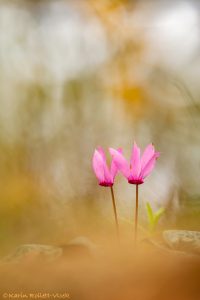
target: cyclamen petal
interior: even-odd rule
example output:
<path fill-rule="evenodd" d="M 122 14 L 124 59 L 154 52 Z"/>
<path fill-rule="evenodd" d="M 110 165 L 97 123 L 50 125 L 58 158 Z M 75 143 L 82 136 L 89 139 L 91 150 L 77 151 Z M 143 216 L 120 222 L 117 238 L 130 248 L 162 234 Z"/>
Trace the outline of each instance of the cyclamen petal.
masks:
<path fill-rule="evenodd" d="M 155 150 L 153 145 L 151 144 L 149 144 L 144 151 L 141 159 L 141 168 L 143 169 L 145 166 L 155 153 Z"/>
<path fill-rule="evenodd" d="M 104 182 L 105 181 L 104 168 L 104 162 L 101 155 L 100 154 L 96 149 L 93 156 L 93 158 L 92 163 L 94 172 L 99 182 L 100 184 L 100 182 Z"/>
<path fill-rule="evenodd" d="M 144 178 L 148 176 L 150 174 L 153 169 L 155 165 L 155 163 L 157 159 L 160 155 L 160 153 L 159 152 L 155 152 L 155 153 L 148 162 L 142 170 L 140 176 L 140 177 Z"/>
<path fill-rule="evenodd" d="M 99 148 L 98 146 L 96 152 L 97 150 L 100 154 L 103 160 L 106 162 L 106 156 L 103 148 L 99 146 Z"/>
<path fill-rule="evenodd" d="M 111 175 L 114 181 L 114 179 L 118 171 L 118 169 L 113 159 L 112 159 L 110 171 Z M 122 149 L 120 148 L 118 148 L 117 151 L 122 154 Z"/>
<path fill-rule="evenodd" d="M 133 178 L 137 178 L 139 176 L 141 169 L 140 151 L 140 149 L 134 141 L 134 144 L 131 157 L 131 177 Z"/>
<path fill-rule="evenodd" d="M 128 163 L 122 154 L 118 151 L 112 148 L 109 148 L 109 151 L 113 158 L 113 162 L 114 162 L 118 170 L 122 172 L 124 176 L 128 179 L 130 172 L 130 168 Z"/>
<path fill-rule="evenodd" d="M 110 184 L 112 183 L 113 184 L 114 179 L 111 174 L 110 170 L 109 170 L 107 165 L 105 161 L 103 166 L 104 168 L 104 182 Z"/>
<path fill-rule="evenodd" d="M 112 176 L 112 175 L 108 168 L 106 161 L 106 156 L 104 151 L 102 147 L 98 147 L 97 150 L 101 156 L 104 163 L 103 162 L 104 176 L 104 181 L 107 182 L 113 182 L 114 180 L 114 176 Z"/>

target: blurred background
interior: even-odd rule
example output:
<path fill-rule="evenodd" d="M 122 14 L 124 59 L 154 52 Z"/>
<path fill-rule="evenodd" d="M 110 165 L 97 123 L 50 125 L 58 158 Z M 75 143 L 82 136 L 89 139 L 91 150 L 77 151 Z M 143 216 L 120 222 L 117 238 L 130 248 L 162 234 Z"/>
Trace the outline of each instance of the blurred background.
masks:
<path fill-rule="evenodd" d="M 109 229 L 113 231 L 113 218 L 109 189 L 99 187 L 91 166 L 91 160 L 95 147 L 123 147 L 125 155 L 129 157 L 134 139 L 143 148 L 152 141 L 161 154 L 153 173 L 140 188 L 140 221 L 146 227 L 145 201 L 149 201 L 155 209 L 162 206 L 166 208 L 166 213 L 161 222 L 161 226 L 168 228 L 200 229 L 199 219 L 200 215 L 200 158 L 199 154 L 200 104 L 200 6 L 199 1 L 160 1 L 80 0 L 6 1 L 0 0 L 0 236 L 1 254 L 14 246 L 25 243 L 57 243 L 64 242 L 77 235 L 86 235 L 94 239 L 95 233 L 102 234 Z M 122 223 L 133 218 L 135 190 L 133 185 L 128 185 L 123 177 L 118 175 L 115 186 L 116 198 Z"/>

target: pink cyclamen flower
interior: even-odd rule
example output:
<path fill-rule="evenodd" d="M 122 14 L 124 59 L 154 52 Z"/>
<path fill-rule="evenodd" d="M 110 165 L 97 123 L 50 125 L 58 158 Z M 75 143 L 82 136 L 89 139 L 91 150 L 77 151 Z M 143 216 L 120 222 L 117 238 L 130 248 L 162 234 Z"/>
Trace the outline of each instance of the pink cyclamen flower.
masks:
<path fill-rule="evenodd" d="M 118 169 L 127 179 L 130 184 L 134 184 L 138 185 L 144 183 L 144 180 L 151 172 L 154 169 L 155 163 L 160 154 L 159 152 L 155 152 L 154 146 L 151 144 L 148 145 L 144 151 L 142 157 L 140 157 L 140 149 L 135 142 L 134 144 L 130 161 L 130 165 L 128 162 L 120 152 L 112 148 L 108 148 L 110 152 L 113 157 L 113 161 Z"/>
<path fill-rule="evenodd" d="M 116 165 L 112 160 L 110 168 L 108 166 L 106 161 L 106 157 L 104 151 L 101 147 L 98 147 L 95 151 L 93 157 L 92 163 L 94 172 L 98 180 L 100 186 L 112 187 L 113 186 L 115 177 L 118 171 L 118 169 Z M 114 151 L 117 153 L 121 154 L 123 150 L 119 149 Z"/>

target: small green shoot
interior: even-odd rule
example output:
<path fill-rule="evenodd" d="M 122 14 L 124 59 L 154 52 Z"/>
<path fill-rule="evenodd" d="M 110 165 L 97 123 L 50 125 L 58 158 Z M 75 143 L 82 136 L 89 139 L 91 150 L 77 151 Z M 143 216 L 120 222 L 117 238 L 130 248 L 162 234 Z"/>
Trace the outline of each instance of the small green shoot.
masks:
<path fill-rule="evenodd" d="M 165 210 L 164 208 L 160 208 L 155 212 L 153 212 L 152 208 L 149 202 L 147 202 L 146 205 L 147 214 L 149 223 L 149 227 L 150 231 L 154 231 L 156 227 L 161 216 L 164 214 Z"/>

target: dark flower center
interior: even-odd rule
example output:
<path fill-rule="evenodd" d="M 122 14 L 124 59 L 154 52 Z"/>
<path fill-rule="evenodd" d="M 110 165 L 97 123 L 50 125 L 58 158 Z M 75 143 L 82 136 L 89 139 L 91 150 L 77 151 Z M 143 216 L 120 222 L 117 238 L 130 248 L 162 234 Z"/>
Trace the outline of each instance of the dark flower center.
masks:
<path fill-rule="evenodd" d="M 145 182 L 141 179 L 128 179 L 128 182 L 131 184 L 139 184 L 137 185 L 142 184 Z"/>
<path fill-rule="evenodd" d="M 113 183 L 111 182 L 100 182 L 99 185 L 102 186 L 109 187 L 113 186 Z"/>

